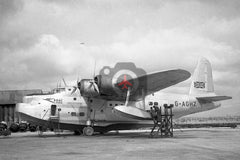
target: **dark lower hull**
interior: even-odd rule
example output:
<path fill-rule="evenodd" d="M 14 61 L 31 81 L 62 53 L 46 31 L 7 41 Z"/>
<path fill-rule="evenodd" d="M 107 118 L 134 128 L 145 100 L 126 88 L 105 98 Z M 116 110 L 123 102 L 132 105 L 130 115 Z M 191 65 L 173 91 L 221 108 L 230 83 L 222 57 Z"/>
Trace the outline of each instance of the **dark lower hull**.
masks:
<path fill-rule="evenodd" d="M 86 128 L 86 125 L 75 124 L 61 123 L 58 122 L 53 120 L 51 121 L 44 120 L 33 117 L 23 113 L 19 113 L 19 116 L 20 114 L 22 120 L 25 120 L 30 123 L 33 124 L 47 128 L 54 129 L 58 129 L 76 131 L 82 131 L 85 126 Z M 115 122 L 111 124 L 107 123 L 106 122 L 106 126 L 95 126 L 93 127 L 95 132 L 103 132 L 101 133 L 108 132 L 114 130 L 126 130 L 137 129 L 147 127 L 152 127 L 153 125 L 153 123 L 126 123 L 128 122 L 121 123 Z"/>

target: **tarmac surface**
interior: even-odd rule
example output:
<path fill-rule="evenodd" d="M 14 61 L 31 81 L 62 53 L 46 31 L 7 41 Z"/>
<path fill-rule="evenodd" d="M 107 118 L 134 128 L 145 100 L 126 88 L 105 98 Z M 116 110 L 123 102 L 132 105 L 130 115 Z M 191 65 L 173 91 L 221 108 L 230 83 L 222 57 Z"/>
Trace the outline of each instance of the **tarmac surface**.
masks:
<path fill-rule="evenodd" d="M 149 131 L 122 131 L 118 134 L 113 132 L 103 135 L 95 135 L 91 137 L 79 136 L 75 136 L 68 132 L 57 135 L 51 132 L 44 133 L 40 138 L 37 132 L 15 133 L 7 137 L 1 136 L 0 139 L 0 160 L 30 160 L 34 159 L 45 160 L 59 160 L 90 159 L 119 160 L 123 159 L 125 160 L 132 159 L 137 160 L 145 159 L 149 160 L 153 159 L 170 160 L 188 159 L 193 160 L 213 160 L 217 159 L 228 160 L 240 160 L 240 128 L 230 129 L 232 128 L 203 128 L 199 129 L 194 129 L 174 130 L 174 138 L 149 138 Z"/>

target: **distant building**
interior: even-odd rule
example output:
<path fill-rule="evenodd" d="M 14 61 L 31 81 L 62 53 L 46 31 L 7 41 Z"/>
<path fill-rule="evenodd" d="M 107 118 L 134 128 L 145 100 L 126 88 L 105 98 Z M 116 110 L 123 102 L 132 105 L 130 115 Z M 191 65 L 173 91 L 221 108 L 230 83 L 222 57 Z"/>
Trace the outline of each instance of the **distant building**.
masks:
<path fill-rule="evenodd" d="M 25 96 L 31 94 L 38 94 L 42 93 L 42 90 L 40 89 L 36 89 L 32 90 L 8 90 L 0 91 L 0 122 L 3 121 L 7 122 L 8 124 L 13 122 L 17 122 L 18 121 L 18 117 L 15 111 L 16 105 L 17 103 L 21 103 L 24 95 Z"/>

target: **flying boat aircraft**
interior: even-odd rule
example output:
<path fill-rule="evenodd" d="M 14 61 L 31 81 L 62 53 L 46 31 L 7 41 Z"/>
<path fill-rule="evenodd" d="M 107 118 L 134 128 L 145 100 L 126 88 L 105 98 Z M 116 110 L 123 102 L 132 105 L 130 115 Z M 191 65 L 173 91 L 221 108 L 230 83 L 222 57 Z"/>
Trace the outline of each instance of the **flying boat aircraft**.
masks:
<path fill-rule="evenodd" d="M 53 90 L 52 94 L 38 95 L 33 95 L 24 97 L 24 103 L 18 103 L 16 109 L 21 119 L 40 126 L 45 126 L 49 128 L 55 128 L 74 131 L 89 136 L 93 135 L 94 132 L 105 133 L 112 130 L 126 130 L 152 126 L 153 123 L 151 119 L 150 108 L 154 106 L 162 106 L 165 104 L 173 104 L 172 111 L 175 119 L 191 114 L 214 109 L 222 105 L 217 101 L 231 99 L 231 97 L 225 96 L 219 96 L 215 94 L 214 90 L 211 64 L 206 58 L 200 58 L 193 75 L 189 94 L 160 93 L 159 91 L 179 83 L 188 79 L 191 75 L 188 71 L 179 69 L 163 71 L 146 74 L 143 70 L 139 69 L 137 74 L 132 70 L 126 67 L 128 65 L 132 68 L 136 68 L 134 64 L 130 63 L 125 63 L 121 66 L 117 65 L 114 67 L 119 69 L 115 70 L 109 67 L 104 67 L 100 73 L 92 79 L 82 79 L 78 84 L 78 86 L 58 88 Z"/>

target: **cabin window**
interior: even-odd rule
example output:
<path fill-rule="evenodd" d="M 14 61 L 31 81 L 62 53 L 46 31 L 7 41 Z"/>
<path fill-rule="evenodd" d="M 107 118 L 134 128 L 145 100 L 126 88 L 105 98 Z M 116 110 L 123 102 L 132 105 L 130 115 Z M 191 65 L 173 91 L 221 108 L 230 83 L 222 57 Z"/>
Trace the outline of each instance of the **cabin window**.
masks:
<path fill-rule="evenodd" d="M 84 112 L 80 112 L 79 115 L 80 116 L 85 116 L 85 113 Z"/>
<path fill-rule="evenodd" d="M 71 116 L 76 116 L 76 112 L 71 112 Z"/>
<path fill-rule="evenodd" d="M 51 105 L 51 116 L 55 116 L 56 114 L 56 110 L 57 106 L 55 105 Z"/>
<path fill-rule="evenodd" d="M 154 102 L 154 105 L 158 105 L 158 102 Z"/>
<path fill-rule="evenodd" d="M 70 91 L 71 91 L 71 89 L 67 89 Z"/>
<path fill-rule="evenodd" d="M 153 102 L 149 102 L 149 105 L 153 105 Z"/>
<path fill-rule="evenodd" d="M 115 106 L 118 106 L 118 104 L 115 104 Z"/>
<path fill-rule="evenodd" d="M 76 101 L 77 99 L 78 98 L 74 97 L 73 100 Z"/>
<path fill-rule="evenodd" d="M 101 114 L 102 113 L 105 111 L 101 110 Z"/>
<path fill-rule="evenodd" d="M 110 106 L 112 106 L 111 102 L 109 105 Z"/>

